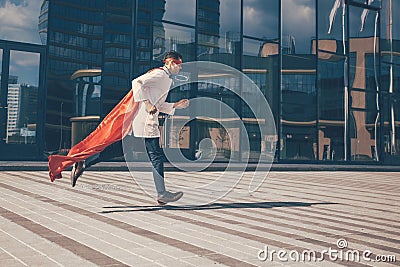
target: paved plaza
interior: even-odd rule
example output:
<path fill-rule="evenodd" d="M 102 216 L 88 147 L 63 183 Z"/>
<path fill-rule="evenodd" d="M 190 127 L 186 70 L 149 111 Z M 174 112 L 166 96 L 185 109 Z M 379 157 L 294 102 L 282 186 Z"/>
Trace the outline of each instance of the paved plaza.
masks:
<path fill-rule="evenodd" d="M 160 206 L 137 185 L 128 171 L 88 171 L 79 179 L 76 187 L 71 188 L 67 171 L 62 179 L 50 183 L 47 171 L 0 171 L 0 266 L 233 266 L 400 266 L 400 172 L 308 171 L 272 171 L 257 192 L 250 194 L 247 189 L 252 174 L 248 172 L 229 194 L 210 204 L 202 205 L 212 196 L 201 194 L 185 194 L 182 203 L 192 203 Z M 193 187 L 215 180 L 222 172 L 166 172 L 167 181 L 173 177 L 179 183 L 188 187 Z M 152 178 L 148 173 L 143 172 L 148 178 L 151 186 Z"/>

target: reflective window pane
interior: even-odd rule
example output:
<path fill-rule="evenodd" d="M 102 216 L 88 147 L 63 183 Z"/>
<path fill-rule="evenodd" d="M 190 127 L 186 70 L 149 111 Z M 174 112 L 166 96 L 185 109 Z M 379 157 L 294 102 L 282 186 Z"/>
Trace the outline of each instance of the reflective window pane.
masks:
<path fill-rule="evenodd" d="M 10 51 L 10 61 L 8 83 L 8 89 L 7 100 L 8 108 L 6 134 L 6 143 L 19 144 L 32 144 L 36 142 L 36 130 L 38 103 L 39 70 L 40 58 L 40 54 L 36 53 L 17 51 Z"/>
<path fill-rule="evenodd" d="M 210 113 L 215 116 L 209 117 L 203 117 L 196 120 L 196 134 L 197 138 L 195 141 L 196 151 L 201 152 L 201 159 L 207 159 L 211 154 L 216 160 L 223 161 L 231 160 L 236 161 L 240 158 L 239 150 L 241 141 L 240 134 L 240 124 L 238 118 L 228 111 L 228 109 L 235 110 L 238 106 L 241 100 L 238 96 L 234 94 L 228 89 L 220 85 L 224 85 L 233 90 L 239 89 L 239 80 L 234 77 L 227 77 L 222 74 L 217 73 L 208 78 L 202 77 L 203 81 L 198 84 L 199 97 L 203 97 L 212 98 L 216 101 L 215 105 L 205 105 L 201 106 L 196 110 L 196 114 L 205 114 Z M 253 137 L 253 140 L 249 140 L 251 144 L 255 142 L 259 147 L 260 141 Z M 207 146 L 207 139 L 212 145 Z M 257 151 L 259 155 L 260 149 Z"/>
<path fill-rule="evenodd" d="M 331 59 L 324 59 L 320 58 L 318 62 L 318 77 L 319 115 L 318 121 L 319 123 L 319 160 L 344 160 L 344 65 L 343 60 L 335 61 Z"/>
<path fill-rule="evenodd" d="M 366 4 L 372 7 L 378 7 L 378 9 L 381 5 L 381 2 L 383 1 L 371 0 L 367 0 L 369 1 L 363 0 L 352 0 L 353 2 L 362 4 Z M 385 2 L 384 0 L 383 2 Z"/>
<path fill-rule="evenodd" d="M 343 25 L 342 20 L 342 5 L 335 0 L 325 0 L 323 1 L 318 1 L 318 32 L 320 40 L 328 39 L 342 40 L 342 32 L 346 29 L 346 25 L 347 17 L 346 18 Z"/>
<path fill-rule="evenodd" d="M 241 4 L 241 0 L 198 0 L 198 14 L 197 18 L 198 22 L 198 38 L 197 59 L 199 60 L 220 62 L 235 67 L 239 67 L 238 65 L 240 61 L 240 24 Z"/>
<path fill-rule="evenodd" d="M 349 21 L 350 25 L 349 60 L 349 67 L 350 111 L 350 115 L 348 123 L 350 139 L 351 160 L 377 160 L 377 154 L 375 138 L 378 121 L 376 87 L 379 81 L 377 75 L 379 68 L 379 36 L 378 25 L 375 19 L 378 14 L 377 12 L 350 5 L 349 10 L 350 14 Z"/>
<path fill-rule="evenodd" d="M 271 40 L 277 38 L 279 34 L 279 0 L 243 0 L 243 35 L 248 36 Z"/>
<path fill-rule="evenodd" d="M 342 38 L 346 23 L 342 25 L 342 5 L 336 5 L 336 0 L 318 1 L 318 30 L 319 38 L 318 43 L 313 40 L 312 49 L 312 53 L 317 54 L 318 60 L 318 100 L 319 104 L 318 109 L 318 124 L 319 126 L 318 133 L 319 142 L 318 147 L 319 149 L 318 160 L 343 160 L 345 153 L 344 143 L 345 134 L 344 109 L 345 105 L 344 90 L 345 69 L 344 64 L 344 50 Z"/>
<path fill-rule="evenodd" d="M 400 47 L 399 43 L 400 37 L 400 16 L 398 16 L 400 9 L 400 1 L 382 1 L 381 18 L 381 37 L 380 41 L 381 55 L 381 90 L 385 92 L 382 99 L 384 103 L 381 103 L 382 111 L 382 115 L 384 122 L 383 127 L 383 146 L 384 160 L 388 162 L 398 162 L 400 154 L 400 98 L 397 96 L 400 91 Z"/>
<path fill-rule="evenodd" d="M 185 27 L 178 26 L 166 23 L 154 22 L 153 39 L 153 60 L 157 62 L 154 64 L 158 66 L 162 60 L 166 52 L 173 50 L 177 51 L 182 54 L 184 62 L 193 60 L 194 56 L 194 51 L 193 46 L 195 37 L 194 33 L 194 29 Z"/>
<path fill-rule="evenodd" d="M 243 0 L 243 45 L 242 72 L 248 76 L 258 87 L 266 98 L 275 118 L 275 125 L 279 117 L 279 113 L 278 109 L 280 100 L 279 95 L 279 77 L 280 73 L 279 60 L 279 0 L 264 1 L 260 0 Z M 251 136 L 250 141 L 250 157 L 254 159 L 257 153 L 274 151 L 277 137 L 269 135 L 261 136 L 259 129 L 257 132 L 255 125 L 248 122 L 253 120 L 254 115 L 246 105 L 242 105 L 242 116 L 247 130 Z"/>
<path fill-rule="evenodd" d="M 184 0 L 186 1 L 178 0 L 166 0 L 165 8 L 165 12 L 163 17 L 163 21 L 164 20 L 181 23 L 189 25 L 194 26 L 195 22 L 196 1 L 194 0 Z"/>
<path fill-rule="evenodd" d="M 376 142 L 375 138 L 376 130 L 376 125 L 377 111 L 355 111 L 355 110 L 351 112 L 350 119 L 350 132 L 351 160 L 359 160 L 363 161 L 368 160 L 376 160 L 377 158 Z"/>
<path fill-rule="evenodd" d="M 302 54 L 309 54 L 311 50 L 311 41 L 316 37 L 315 29 L 316 17 L 315 0 L 294 1 L 290 0 L 282 0 L 282 52 Z"/>
<path fill-rule="evenodd" d="M 399 14 L 400 10 L 400 2 L 398 1 L 391 1 L 392 3 L 391 11 L 392 13 L 391 17 L 393 21 L 392 22 L 393 27 L 392 30 L 392 35 L 395 40 L 400 40 L 400 16 L 399 16 L 395 14 Z M 385 1 L 383 2 L 387 4 L 388 1 Z"/>
<path fill-rule="evenodd" d="M 2 75 L 3 75 L 2 67 L 3 57 L 3 49 L 0 49 L 0 97 L 1 95 L 2 90 L 1 85 L 1 80 L 3 79 Z M 0 105 L 2 104 L 0 100 Z"/>
<path fill-rule="evenodd" d="M 316 74 L 316 57 L 312 52 L 312 45 L 316 37 L 315 27 L 316 19 L 315 0 L 301 1 L 296 1 L 282 0 L 282 38 L 281 42 L 282 63 L 281 86 L 281 143 L 280 159 L 308 160 L 313 160 L 317 159 L 317 127 L 316 129 L 317 113 Z"/>
<path fill-rule="evenodd" d="M 376 91 L 377 75 L 379 67 L 378 65 L 379 59 L 379 37 L 374 33 L 380 33 L 375 30 L 375 20 L 365 20 L 364 26 L 360 24 L 359 18 L 363 12 L 363 9 L 356 7 L 350 7 L 350 20 L 349 22 L 352 30 L 350 32 L 350 44 L 349 48 L 350 58 L 350 87 L 365 90 L 371 90 Z M 369 17 L 375 17 L 375 12 L 370 12 Z"/>
<path fill-rule="evenodd" d="M 398 160 L 400 153 L 400 99 L 395 96 L 390 97 L 386 93 L 383 98 L 382 113 L 384 123 L 383 128 L 383 151 L 385 158 L 385 160 L 392 161 L 393 159 Z"/>

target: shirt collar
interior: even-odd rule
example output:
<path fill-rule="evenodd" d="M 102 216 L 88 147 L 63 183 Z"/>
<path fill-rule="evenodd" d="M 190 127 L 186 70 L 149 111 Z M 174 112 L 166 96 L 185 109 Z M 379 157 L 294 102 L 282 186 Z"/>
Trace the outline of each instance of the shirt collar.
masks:
<path fill-rule="evenodd" d="M 172 74 L 169 69 L 164 66 L 162 68 L 166 74 L 167 74 L 170 78 Z"/>

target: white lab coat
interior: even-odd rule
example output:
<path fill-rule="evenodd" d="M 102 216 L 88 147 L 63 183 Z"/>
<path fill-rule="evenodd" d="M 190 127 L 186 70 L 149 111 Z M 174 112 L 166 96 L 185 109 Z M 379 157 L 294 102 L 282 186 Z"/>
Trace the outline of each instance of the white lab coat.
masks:
<path fill-rule="evenodd" d="M 133 133 L 135 137 L 142 137 L 149 138 L 160 137 L 160 134 L 158 118 L 159 112 L 161 112 L 172 115 L 174 114 L 175 110 L 172 103 L 165 102 L 172 82 L 172 78 L 169 78 L 168 71 L 164 69 L 155 69 L 133 80 L 132 85 L 133 95 L 135 102 L 140 102 L 137 113 L 133 120 L 132 127 Z M 157 107 L 157 112 L 152 115 L 147 112 L 143 100 L 148 100 Z"/>

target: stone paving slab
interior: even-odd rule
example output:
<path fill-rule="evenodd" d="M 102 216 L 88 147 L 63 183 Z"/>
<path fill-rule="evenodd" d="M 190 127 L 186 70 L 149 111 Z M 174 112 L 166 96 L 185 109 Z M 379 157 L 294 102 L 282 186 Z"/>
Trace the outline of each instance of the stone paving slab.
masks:
<path fill-rule="evenodd" d="M 0 266 L 239 266 L 400 266 L 400 172 L 294 171 L 272 171 L 259 189 L 253 193 L 248 193 L 248 185 L 252 178 L 252 172 L 246 172 L 241 179 L 227 195 L 211 203 L 203 204 L 222 192 L 216 190 L 212 192 L 194 191 L 175 205 L 158 206 L 153 197 L 145 193 L 135 182 L 128 171 L 86 171 L 75 188 L 70 188 L 69 179 L 64 178 L 50 183 L 47 171 L 0 171 Z M 218 179 L 223 171 L 194 173 L 170 172 L 166 174 L 167 184 L 186 187 L 187 191 Z M 143 169 L 134 174 L 144 178 L 142 186 L 153 188 L 152 176 Z M 222 183 L 223 190 L 238 173 L 225 173 Z M 310 260 L 307 255 L 316 255 Z"/>

